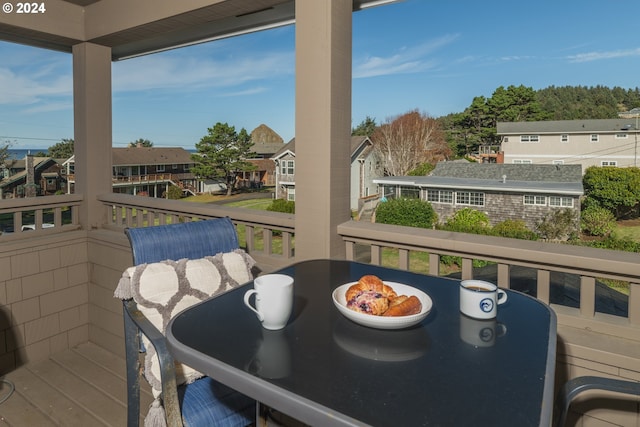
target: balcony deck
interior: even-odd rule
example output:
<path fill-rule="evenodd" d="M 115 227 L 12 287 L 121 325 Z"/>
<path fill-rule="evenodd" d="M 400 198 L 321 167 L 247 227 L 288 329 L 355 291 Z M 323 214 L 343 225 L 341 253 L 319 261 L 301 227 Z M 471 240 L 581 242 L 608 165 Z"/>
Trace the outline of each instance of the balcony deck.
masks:
<path fill-rule="evenodd" d="M 131 264 L 130 246 L 123 232 L 125 228 L 229 216 L 242 233 L 242 244 L 266 273 L 296 261 L 296 233 L 293 215 L 214 205 L 203 205 L 108 193 L 98 197 L 106 212 L 106 223 L 99 228 L 84 231 L 76 218 L 82 195 L 69 195 L 5 201 L 0 213 L 11 213 L 15 230 L 20 230 L 24 215 L 34 217 L 36 230 L 0 235 L 0 297 L 3 350 L 0 354 L 0 372 L 16 385 L 16 390 L 6 402 L 0 402 L 0 421 L 10 425 L 124 425 L 126 387 L 124 378 L 122 305 L 112 294 L 123 270 Z M 462 258 L 461 278 L 474 278 L 480 273 L 473 265 L 474 258 L 493 262 L 489 280 L 495 280 L 500 286 L 520 289 L 519 282 L 528 282 L 529 293 L 551 306 L 558 316 L 556 388 L 568 379 L 580 375 L 599 375 L 640 381 L 640 342 L 638 332 L 640 321 L 640 282 L 638 274 L 638 254 L 570 246 L 367 223 L 363 221 L 348 221 L 337 226 L 345 245 L 346 258 L 381 265 L 383 251 L 394 247 L 398 254 L 396 268 L 410 269 L 413 254 L 422 253 L 420 265 L 427 274 L 439 275 L 440 256 L 453 255 Z M 611 407 L 588 399 L 574 406 L 580 426 L 640 426 L 640 399 L 636 399 Z M 622 303 L 624 310 L 607 310 L 600 303 L 602 278 L 629 282 L 629 293 Z M 140 404 L 143 409 L 151 403 L 148 391 Z M 50 218 L 55 227 L 40 227 Z M 559 288 L 570 300 L 557 298 Z M 62 214 L 71 210 L 70 223 Z M 0 400 L 8 389 L 2 386 Z M 520 273 L 527 269 L 527 278 Z"/>
<path fill-rule="evenodd" d="M 3 425 L 20 426 L 126 426 L 126 392 L 125 363 L 124 359 L 94 344 L 87 342 L 75 347 L 52 355 L 47 360 L 26 364 L 2 377 L 14 385 L 15 389 L 6 400 L 0 404 L 0 420 Z M 150 390 L 143 381 L 141 388 L 141 407 L 146 408 L 152 401 Z M 11 386 L 3 382 L 0 394 L 0 400 L 11 392 Z"/>

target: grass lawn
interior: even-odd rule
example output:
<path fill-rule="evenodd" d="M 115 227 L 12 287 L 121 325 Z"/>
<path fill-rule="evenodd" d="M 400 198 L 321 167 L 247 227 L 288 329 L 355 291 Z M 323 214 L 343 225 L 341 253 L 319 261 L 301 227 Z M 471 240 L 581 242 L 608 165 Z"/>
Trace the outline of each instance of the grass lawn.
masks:
<path fill-rule="evenodd" d="M 614 231 L 614 235 L 618 238 L 629 238 L 633 241 L 640 242 L 640 220 L 635 220 L 631 221 L 619 221 Z"/>

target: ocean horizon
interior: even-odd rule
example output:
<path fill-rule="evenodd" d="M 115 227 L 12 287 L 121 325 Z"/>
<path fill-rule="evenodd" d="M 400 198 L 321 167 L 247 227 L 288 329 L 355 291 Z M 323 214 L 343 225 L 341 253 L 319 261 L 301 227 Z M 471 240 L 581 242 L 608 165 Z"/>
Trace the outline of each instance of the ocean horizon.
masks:
<path fill-rule="evenodd" d="M 29 154 L 34 155 L 41 152 L 46 154 L 48 150 L 45 148 L 35 148 L 15 149 L 11 149 L 10 147 L 8 151 L 9 155 L 9 159 L 21 160 L 25 158 Z"/>
<path fill-rule="evenodd" d="M 11 147 L 8 151 L 9 155 L 9 159 L 19 160 L 23 160 L 28 154 L 36 155 L 38 153 L 45 153 L 45 157 L 48 150 L 47 148 L 37 148 L 11 149 Z M 197 153 L 197 149 L 184 149 L 191 153 Z M 155 147 L 158 148 L 165 148 L 163 147 Z"/>

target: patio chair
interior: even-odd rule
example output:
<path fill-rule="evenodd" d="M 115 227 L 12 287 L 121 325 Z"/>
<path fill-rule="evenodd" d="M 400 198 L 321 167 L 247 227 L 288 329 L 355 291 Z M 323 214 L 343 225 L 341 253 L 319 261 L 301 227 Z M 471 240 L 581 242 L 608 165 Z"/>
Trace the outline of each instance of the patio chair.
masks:
<path fill-rule="evenodd" d="M 573 399 L 579 394 L 588 390 L 603 390 L 635 396 L 640 396 L 640 382 L 636 382 L 595 376 L 581 376 L 572 379 L 566 382 L 556 398 L 555 415 L 556 420 L 555 427 L 564 427 L 570 406 Z"/>
<path fill-rule="evenodd" d="M 161 397 L 168 426 L 204 426 L 244 426 L 255 422 L 256 402 L 208 377 L 204 377 L 189 384 L 177 385 L 174 360 L 168 350 L 165 337 L 142 313 L 133 299 L 123 300 L 124 312 L 128 399 L 128 426 L 138 426 L 140 414 L 140 387 L 141 365 L 139 354 L 145 351 L 140 334 L 146 335 L 158 355 L 162 388 Z M 239 246 L 235 228 L 229 218 L 214 219 L 167 225 L 138 228 L 127 228 L 125 232 L 131 244 L 134 265 L 155 263 L 167 260 L 178 260 L 183 259 L 196 260 L 204 257 L 237 250 Z M 164 420 L 159 420 L 159 425 L 164 424 Z M 148 416 L 145 425 L 150 421 Z"/>

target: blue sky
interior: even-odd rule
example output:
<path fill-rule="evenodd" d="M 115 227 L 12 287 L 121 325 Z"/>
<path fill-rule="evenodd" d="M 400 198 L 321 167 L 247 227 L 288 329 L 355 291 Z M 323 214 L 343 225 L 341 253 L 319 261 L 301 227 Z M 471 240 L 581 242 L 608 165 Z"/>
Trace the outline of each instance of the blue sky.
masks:
<path fill-rule="evenodd" d="M 540 90 L 549 86 L 618 86 L 626 89 L 640 87 L 640 41 L 635 23 L 640 15 L 640 2 L 632 0 L 535 1 L 492 0 L 488 2 L 405 0 L 398 3 L 366 10 L 353 14 L 353 79 L 352 125 L 356 126 L 369 115 L 379 123 L 414 109 L 436 117 L 465 110 L 476 96 L 490 97 L 498 86 L 521 85 Z M 149 139 L 157 146 L 179 146 L 191 149 L 216 122 L 224 122 L 249 132 L 264 122 L 287 141 L 294 137 L 294 26 L 282 28 L 113 63 L 113 146 L 123 146 L 139 138 Z M 10 142 L 13 148 L 46 148 L 65 138 L 73 138 L 72 85 L 71 55 L 0 42 L 0 143 Z"/>

